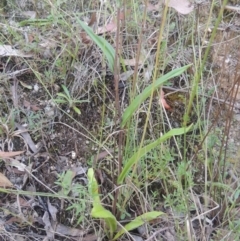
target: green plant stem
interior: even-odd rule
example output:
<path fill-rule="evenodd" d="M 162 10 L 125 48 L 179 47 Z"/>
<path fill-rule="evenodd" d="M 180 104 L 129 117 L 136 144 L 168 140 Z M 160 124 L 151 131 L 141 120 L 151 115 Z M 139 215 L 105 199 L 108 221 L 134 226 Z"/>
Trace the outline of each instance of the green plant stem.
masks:
<path fill-rule="evenodd" d="M 144 9 L 143 22 L 140 34 L 138 40 L 139 38 L 138 42 L 136 58 L 136 63 L 134 67 L 134 71 L 132 85 L 131 97 L 134 98 L 136 93 L 136 88 L 138 72 L 139 62 L 141 54 L 141 49 L 143 36 L 143 32 L 146 24 L 146 20 L 147 8 L 148 0 L 145 1 L 145 5 L 146 7 Z"/>
<path fill-rule="evenodd" d="M 118 6 L 117 13 L 117 24 L 116 43 L 116 49 L 114 63 L 114 75 L 115 95 L 115 111 L 116 109 L 115 118 L 115 126 L 117 122 L 117 120 L 121 121 L 121 110 L 119 100 L 119 60 L 118 55 L 119 57 L 120 43 L 120 9 Z M 122 168 L 122 155 L 123 137 L 123 133 L 121 130 L 118 137 L 118 144 L 117 142 L 118 148 L 118 162 L 117 166 L 118 170 L 118 175 L 120 175 Z M 115 193 L 114 200 L 113 199 L 112 209 L 113 215 L 116 215 L 116 206 L 119 193 L 119 192 L 118 188 Z M 112 173 L 112 180 L 114 180 L 114 173 Z"/>
<path fill-rule="evenodd" d="M 199 62 L 196 67 L 197 69 L 194 76 L 192 88 L 190 93 L 190 97 L 188 103 L 187 109 L 184 115 L 183 120 L 183 127 L 186 127 L 188 123 L 190 114 L 192 107 L 195 96 L 196 97 L 198 90 L 198 85 L 200 81 L 204 68 L 205 64 L 207 60 L 212 43 L 216 35 L 216 32 L 222 18 L 223 12 L 228 0 L 224 0 L 223 4 L 222 5 L 215 25 L 211 36 L 204 55 L 202 62 L 201 63 L 201 59 L 199 59 Z M 183 159 L 186 163 L 186 156 L 187 152 L 186 143 L 186 132 L 184 135 L 184 157 Z M 213 9 L 214 4 L 213 2 L 211 6 L 210 13 L 214 10 Z M 207 174 L 207 163 L 205 163 L 205 170 L 206 176 Z M 205 175 L 205 179 L 207 179 L 207 175 L 206 177 Z M 205 180 L 205 183 L 207 183 L 207 180 Z M 209 24 L 210 19 L 207 23 Z M 188 166 L 187 169 L 189 168 Z"/>
<path fill-rule="evenodd" d="M 216 35 L 216 32 L 222 18 L 223 12 L 228 0 L 224 0 L 224 1 L 221 7 L 218 17 L 211 36 L 209 42 L 207 46 L 206 51 L 203 58 L 203 61 L 200 63 L 201 60 L 199 60 L 199 69 L 196 70 L 195 73 L 193 81 L 192 89 L 190 93 L 190 96 L 187 108 L 187 110 L 184 116 L 183 126 L 186 127 L 189 120 L 189 117 L 192 107 L 194 99 L 197 93 L 199 83 L 207 60 L 212 43 Z"/>
<path fill-rule="evenodd" d="M 153 79 L 152 85 L 153 83 L 153 86 L 157 78 L 158 68 L 158 64 L 160 59 L 161 41 L 162 43 L 163 32 L 167 16 L 168 11 L 168 7 L 166 4 L 164 8 L 163 16 L 161 24 L 159 31 L 158 41 L 156 55 L 155 65 Z M 137 160 L 139 158 L 140 154 L 140 150 L 142 149 L 145 137 L 149 119 L 150 113 L 151 108 L 153 99 L 154 88 L 153 87 L 151 93 L 150 97 L 146 120 L 144 126 L 144 128 L 140 144 L 138 154 Z M 133 172 L 133 176 L 136 171 L 136 165 Z"/>

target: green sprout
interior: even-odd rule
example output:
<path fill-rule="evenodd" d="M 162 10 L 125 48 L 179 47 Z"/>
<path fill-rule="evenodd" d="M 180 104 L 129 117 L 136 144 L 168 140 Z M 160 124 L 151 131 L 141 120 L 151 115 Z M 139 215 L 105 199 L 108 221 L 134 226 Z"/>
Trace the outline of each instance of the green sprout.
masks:
<path fill-rule="evenodd" d="M 79 100 L 72 98 L 69 91 L 65 85 L 62 85 L 63 91 L 65 92 L 61 93 L 57 93 L 57 96 L 60 98 L 55 99 L 55 102 L 61 104 L 68 104 L 69 108 L 72 108 L 77 114 L 81 114 L 81 113 L 80 109 L 75 105 L 78 104 L 86 102 L 90 102 L 87 100 Z"/>

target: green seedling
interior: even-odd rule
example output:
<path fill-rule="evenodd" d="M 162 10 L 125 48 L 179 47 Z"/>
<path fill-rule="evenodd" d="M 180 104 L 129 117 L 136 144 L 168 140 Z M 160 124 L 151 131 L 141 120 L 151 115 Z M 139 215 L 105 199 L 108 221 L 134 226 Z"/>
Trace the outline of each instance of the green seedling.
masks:
<path fill-rule="evenodd" d="M 108 41 L 103 38 L 104 37 L 99 36 L 93 32 L 93 29 L 85 24 L 85 23 L 77 18 L 77 20 L 80 25 L 86 32 L 89 36 L 102 51 L 105 56 L 107 60 L 108 65 L 110 69 L 113 73 L 114 69 L 114 67 L 115 51 L 113 47 L 108 42 Z"/>
<path fill-rule="evenodd" d="M 137 163 L 141 157 L 142 157 L 152 150 L 158 146 L 163 142 L 172 137 L 175 136 L 181 135 L 188 132 L 192 127 L 192 125 L 186 128 L 176 128 L 171 130 L 159 138 L 155 141 L 143 147 L 136 152 L 131 158 L 127 160 L 122 171 L 119 176 L 117 182 L 118 184 L 122 184 L 125 178 L 130 171 L 133 165 Z"/>
<path fill-rule="evenodd" d="M 114 234 L 117 230 L 117 221 L 114 215 L 101 204 L 100 196 L 98 192 L 99 187 L 96 178 L 95 179 L 93 168 L 89 168 L 87 176 L 88 176 L 89 186 L 89 192 L 92 198 L 93 202 L 93 207 L 91 213 L 92 217 L 101 219 L 105 221 L 106 225 L 105 231 L 109 238 L 115 240 L 119 238 L 121 236 L 129 231 L 133 230 L 137 228 L 145 223 L 157 218 L 158 217 L 164 214 L 163 212 L 154 211 L 145 213 L 137 217 L 133 220 L 124 226 L 122 228 L 119 232 L 118 231 L 114 237 L 113 236 Z"/>
<path fill-rule="evenodd" d="M 61 186 L 62 189 L 61 189 L 60 193 L 64 195 L 65 196 L 67 196 L 71 190 L 72 185 L 72 181 L 75 175 L 75 173 L 73 171 L 69 170 L 64 173 L 60 174 L 58 179 L 55 183 L 60 186 Z"/>
<path fill-rule="evenodd" d="M 96 179 L 94 175 L 94 172 L 92 168 L 91 167 L 88 171 L 88 175 L 87 173 L 89 184 L 89 192 L 93 200 L 93 207 L 91 213 L 92 217 L 97 218 L 103 219 L 105 222 L 109 231 L 105 230 L 107 234 L 109 237 L 113 237 L 113 235 L 117 228 L 117 221 L 114 215 L 108 210 L 103 207 L 101 203 L 100 196 L 98 192 L 98 184 Z"/>
<path fill-rule="evenodd" d="M 148 212 L 141 215 L 137 217 L 133 220 L 127 224 L 114 236 L 113 240 L 115 240 L 117 239 L 122 235 L 128 231 L 134 230 L 135 229 L 145 224 L 145 223 L 153 220 L 164 214 L 163 212 L 157 211 L 151 211 L 153 212 Z"/>
<path fill-rule="evenodd" d="M 145 88 L 142 93 L 141 93 L 137 96 L 135 98 L 132 102 L 126 109 L 123 114 L 121 126 L 121 128 L 124 128 L 126 124 L 131 118 L 140 105 L 151 95 L 152 91 L 155 91 L 160 87 L 168 80 L 177 76 L 178 76 L 188 69 L 190 66 L 191 65 L 187 65 L 180 68 L 176 69 L 175 69 L 164 75 L 158 79 L 152 84 Z"/>
<path fill-rule="evenodd" d="M 72 108 L 77 114 L 81 114 L 81 113 L 80 109 L 75 105 L 86 102 L 90 102 L 87 100 L 79 100 L 72 98 L 69 91 L 65 85 L 62 85 L 63 91 L 65 92 L 61 93 L 57 93 L 57 96 L 60 98 L 55 99 L 55 102 L 59 104 L 68 104 L 69 108 Z"/>
<path fill-rule="evenodd" d="M 85 218 L 85 213 L 88 212 L 88 208 L 90 204 L 89 201 L 88 193 L 87 189 L 84 185 L 75 183 L 73 184 L 72 185 L 71 190 L 73 194 L 73 196 L 77 197 L 77 194 L 79 199 L 72 202 L 70 206 L 67 208 L 65 209 L 68 211 L 72 210 L 73 219 L 76 220 L 77 220 L 77 224 L 79 224 L 83 222 Z"/>

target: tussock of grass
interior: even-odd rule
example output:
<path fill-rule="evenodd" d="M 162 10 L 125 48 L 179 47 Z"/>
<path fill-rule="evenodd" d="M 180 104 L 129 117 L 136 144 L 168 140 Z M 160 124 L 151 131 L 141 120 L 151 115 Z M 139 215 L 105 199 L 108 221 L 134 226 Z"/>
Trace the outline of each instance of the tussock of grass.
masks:
<path fill-rule="evenodd" d="M 93 1 L 13 1 L 3 2 L 4 10 L 0 12 L 0 45 L 10 45 L 32 57 L 0 56 L 0 151 L 26 151 L 23 157 L 10 160 L 15 169 L 14 173 L 6 160 L 1 161 L 1 171 L 19 190 L 0 188 L 2 204 L 0 218 L 9 220 L 6 215 L 17 198 L 32 200 L 39 206 L 36 210 L 31 206 L 30 217 L 37 215 L 41 220 L 51 204 L 57 208 L 56 221 L 66 226 L 84 230 L 85 235 L 93 234 L 104 240 L 115 238 L 121 241 L 135 233 L 147 240 L 238 240 L 239 236 L 239 193 L 238 136 L 239 122 L 234 111 L 239 101 L 239 49 L 237 23 L 239 16 L 232 8 L 221 8 L 227 1 L 219 1 L 195 3 L 195 10 L 187 15 L 181 15 L 172 9 L 159 6 L 159 12 L 149 11 L 144 1 L 117 2 L 108 0 L 97 3 Z M 16 221 L 17 231 L 5 223 L 1 235 L 5 238 L 13 239 L 19 235 L 29 236 L 38 227 L 42 238 L 46 237 L 46 227 L 27 219 L 19 200 L 18 209 L 11 212 L 11 217 L 19 217 L 27 225 L 22 229 Z M 31 153 L 26 139 L 18 128 L 19 124 L 25 124 L 32 141 L 41 147 L 38 153 Z M 171 110 L 165 110 L 159 102 L 162 85 L 167 103 L 171 106 Z M 96 30 L 111 23 L 116 25 L 114 30 L 98 35 Z M 91 179 L 95 183 L 94 190 L 89 187 L 86 171 L 91 170 Z M 26 17 L 26 11 L 35 11 L 37 18 Z"/>

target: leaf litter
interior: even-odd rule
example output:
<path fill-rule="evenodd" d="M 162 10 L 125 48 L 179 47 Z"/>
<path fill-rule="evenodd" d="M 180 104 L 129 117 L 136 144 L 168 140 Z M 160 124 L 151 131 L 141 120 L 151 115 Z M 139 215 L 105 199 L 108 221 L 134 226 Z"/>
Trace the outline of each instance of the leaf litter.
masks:
<path fill-rule="evenodd" d="M 17 123 L 15 123 L 15 125 L 18 129 L 19 130 L 21 131 L 20 135 L 22 136 L 24 140 L 30 148 L 33 153 L 36 153 L 37 151 L 37 150 L 36 146 L 27 130 L 28 129 L 26 129 L 21 125 Z"/>
<path fill-rule="evenodd" d="M 13 185 L 7 177 L 2 173 L 0 173 L 0 187 L 6 188 L 7 187 L 12 187 Z"/>
<path fill-rule="evenodd" d="M 32 57 L 32 55 L 30 54 L 25 54 L 20 50 L 15 49 L 10 45 L 0 45 L 0 56 L 3 57 L 15 56 L 16 57 Z"/>
<path fill-rule="evenodd" d="M 19 151 L 7 152 L 0 151 L 0 158 L 5 159 L 12 157 L 17 156 L 23 153 L 23 151 Z"/>
<path fill-rule="evenodd" d="M 169 5 L 168 6 L 173 8 L 178 12 L 182 14 L 188 14 L 192 12 L 194 8 L 193 2 L 192 4 L 190 1 L 186 0 L 165 0 L 165 5 Z"/>

